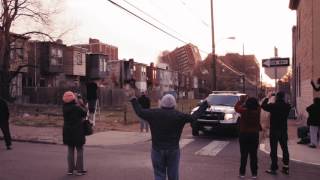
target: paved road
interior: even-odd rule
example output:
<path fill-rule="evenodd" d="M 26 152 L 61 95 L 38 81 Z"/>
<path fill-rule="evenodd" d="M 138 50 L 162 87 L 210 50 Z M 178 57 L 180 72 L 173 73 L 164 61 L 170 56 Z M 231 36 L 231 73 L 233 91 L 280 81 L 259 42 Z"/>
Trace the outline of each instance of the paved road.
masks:
<path fill-rule="evenodd" d="M 65 175 L 66 169 L 66 147 L 62 145 L 34 144 L 32 143 L 15 143 L 12 151 L 5 150 L 3 146 L 0 146 L 0 180 L 55 180 L 80 179 L 101 180 L 105 179 L 112 180 L 149 180 L 153 179 L 152 169 L 149 155 L 150 145 L 150 141 L 131 144 L 96 146 L 89 146 L 85 147 L 85 163 L 88 170 L 88 174 L 81 177 L 69 176 Z M 207 180 L 211 179 L 220 180 L 227 180 L 238 179 L 239 153 L 239 149 L 237 139 L 231 138 L 203 137 L 194 139 L 185 132 L 181 142 L 182 150 L 180 173 L 180 180 Z M 291 162 L 291 172 L 290 176 L 279 174 L 273 177 L 263 172 L 269 166 L 269 157 L 263 153 L 259 151 L 259 179 L 269 180 L 278 179 L 286 179 L 299 180 L 303 179 L 314 180 L 319 179 L 320 175 L 320 167 L 306 164 Z M 250 176 L 249 166 L 247 169 L 248 178 Z"/>

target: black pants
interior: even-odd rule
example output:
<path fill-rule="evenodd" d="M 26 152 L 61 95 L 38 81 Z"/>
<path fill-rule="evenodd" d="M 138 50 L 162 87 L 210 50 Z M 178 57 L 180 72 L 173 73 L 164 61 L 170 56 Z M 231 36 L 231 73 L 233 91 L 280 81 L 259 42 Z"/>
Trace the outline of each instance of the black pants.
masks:
<path fill-rule="evenodd" d="M 270 148 L 271 150 L 270 155 L 272 163 L 271 164 L 271 170 L 277 170 L 278 168 L 278 160 L 277 153 L 278 141 L 280 145 L 283 152 L 283 162 L 284 166 L 288 166 L 289 164 L 289 160 L 288 143 L 287 145 L 288 137 L 287 132 L 277 131 L 270 131 L 270 137 L 269 135 L 270 141 Z"/>
<path fill-rule="evenodd" d="M 239 172 L 242 175 L 244 175 L 246 170 L 246 166 L 248 157 L 249 154 L 250 156 L 250 166 L 252 175 L 257 175 L 258 166 L 257 163 L 258 159 L 257 157 L 257 153 L 259 142 L 259 133 L 240 133 L 239 138 L 240 147 L 241 159 L 240 167 Z"/>
<path fill-rule="evenodd" d="M 9 123 L 4 123 L 0 125 L 0 127 L 2 131 L 5 142 L 7 147 L 11 146 L 11 137 L 9 127 Z"/>

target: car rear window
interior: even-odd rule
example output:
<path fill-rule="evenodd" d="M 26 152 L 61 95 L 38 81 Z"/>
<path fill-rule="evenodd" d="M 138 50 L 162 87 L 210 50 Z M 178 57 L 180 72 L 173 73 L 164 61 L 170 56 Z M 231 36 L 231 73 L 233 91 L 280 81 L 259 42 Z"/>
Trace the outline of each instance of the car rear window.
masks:
<path fill-rule="evenodd" d="M 238 96 L 226 95 L 210 95 L 207 100 L 210 105 L 217 105 L 230 106 L 234 106 L 239 99 L 239 97 Z"/>

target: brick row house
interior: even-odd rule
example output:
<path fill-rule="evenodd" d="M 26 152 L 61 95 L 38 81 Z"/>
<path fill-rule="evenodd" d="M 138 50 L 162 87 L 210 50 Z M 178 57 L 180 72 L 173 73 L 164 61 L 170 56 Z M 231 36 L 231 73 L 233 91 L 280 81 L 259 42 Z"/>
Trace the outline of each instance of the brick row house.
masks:
<path fill-rule="evenodd" d="M 118 48 L 112 45 L 100 42 L 99 40 L 90 38 L 88 44 L 80 44 L 68 46 L 64 44 L 61 40 L 55 42 L 33 41 L 26 37 L 22 37 L 12 45 L 17 46 L 16 51 L 12 51 L 12 58 L 10 70 L 14 71 L 14 69 L 22 63 L 37 67 L 35 68 L 29 67 L 22 70 L 22 73 L 12 82 L 13 92 L 17 96 L 23 96 L 27 102 L 44 103 L 54 102 L 58 104 L 61 100 L 61 95 L 65 90 L 84 91 L 87 80 L 93 80 L 106 92 L 110 89 L 123 89 L 127 83 L 134 83 L 137 88 L 140 92 L 146 91 L 155 99 L 159 99 L 166 91 L 175 91 L 180 98 L 202 98 L 212 91 L 210 89 L 212 81 L 211 64 L 210 58 L 202 62 L 198 48 L 191 44 L 187 44 L 172 51 L 164 53 L 157 64 L 151 63 L 148 65 L 134 61 L 133 59 L 123 60 L 118 60 Z M 220 90 L 239 90 L 241 83 L 233 82 L 238 86 L 232 89 L 232 85 L 227 85 L 222 82 L 240 81 L 238 76 L 233 76 L 229 72 L 230 79 L 222 79 L 224 75 L 228 76 L 228 68 L 218 63 L 217 67 L 218 77 L 220 81 L 218 86 Z M 230 65 L 239 58 L 235 58 L 231 54 L 224 57 L 220 57 L 221 60 Z M 249 73 L 257 70 L 248 69 L 240 72 L 248 74 L 248 79 L 252 79 L 257 81 L 257 76 Z M 252 57 L 245 66 L 254 64 L 256 58 Z"/>
<path fill-rule="evenodd" d="M 13 33 L 10 34 L 10 39 L 11 43 L 10 48 L 9 71 L 10 74 L 15 74 L 19 70 L 20 74 L 19 72 L 12 80 L 10 86 L 10 93 L 12 97 L 16 98 L 22 96 L 22 87 L 23 87 L 25 83 L 24 74 L 26 74 L 28 70 L 28 55 L 27 51 L 28 47 L 28 43 L 29 37 L 28 37 Z M 1 30 L 0 33 L 2 33 Z M 22 68 L 19 67 L 24 67 Z"/>
<path fill-rule="evenodd" d="M 312 79 L 318 88 L 320 85 L 316 83 L 320 76 L 320 63 L 319 59 L 320 55 L 320 0 L 289 0 L 289 8 L 296 11 L 296 25 L 292 29 L 292 47 L 293 51 L 292 58 L 292 83 L 293 85 L 291 90 L 293 95 L 292 101 L 294 106 L 296 106 L 297 112 L 300 118 L 306 120 L 307 115 L 306 108 L 308 106 L 312 103 L 314 97 L 319 97 L 320 92 L 314 91 L 310 83 Z"/>
<path fill-rule="evenodd" d="M 27 96 L 28 101 L 36 100 L 37 103 L 42 99 L 34 96 L 39 93 L 39 96 L 49 96 L 55 94 L 58 88 L 61 91 L 69 89 L 78 92 L 85 90 L 85 84 L 87 80 L 91 79 L 96 81 L 99 86 L 104 86 L 107 75 L 107 66 L 108 56 L 101 53 L 92 53 L 86 48 L 74 45 L 70 46 L 64 45 L 61 40 L 54 42 L 29 41 L 28 46 L 28 61 L 30 65 L 34 65 L 38 68 L 29 68 L 25 77 L 26 81 L 25 86 L 25 96 Z"/>
<path fill-rule="evenodd" d="M 177 48 L 170 52 L 166 52 L 162 55 L 160 59 L 160 63 L 163 63 L 168 64 L 169 70 L 176 71 L 177 73 L 177 86 L 173 89 L 178 93 L 179 97 L 183 97 L 194 98 L 195 83 L 193 82 L 197 82 L 197 78 L 194 74 L 194 70 L 196 67 L 201 61 L 201 57 L 198 47 L 190 43 L 183 46 Z"/>
<path fill-rule="evenodd" d="M 260 74 L 259 63 L 254 55 L 245 55 L 245 56 L 235 53 L 229 53 L 224 56 L 218 56 L 216 66 L 216 75 L 217 81 L 216 86 L 217 90 L 237 91 L 244 92 L 252 96 L 256 96 L 260 91 Z M 204 98 L 207 94 L 211 92 L 212 86 L 212 78 L 213 74 L 212 69 L 212 57 L 210 54 L 206 59 L 198 64 L 194 71 L 195 78 L 196 76 L 198 80 L 194 80 L 195 86 L 198 86 L 195 89 L 195 96 L 198 98 Z"/>

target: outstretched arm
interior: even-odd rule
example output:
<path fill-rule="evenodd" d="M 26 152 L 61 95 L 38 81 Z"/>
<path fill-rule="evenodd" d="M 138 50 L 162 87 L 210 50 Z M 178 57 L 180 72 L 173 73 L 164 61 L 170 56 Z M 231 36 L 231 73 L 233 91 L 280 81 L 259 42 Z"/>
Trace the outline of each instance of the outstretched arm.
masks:
<path fill-rule="evenodd" d="M 272 105 L 268 103 L 269 99 L 270 98 L 265 98 L 263 102 L 262 103 L 261 108 L 266 111 L 269 112 L 272 110 Z"/>
<path fill-rule="evenodd" d="M 319 90 L 320 92 L 320 86 L 318 87 L 317 88 L 315 84 L 311 79 L 311 84 L 314 90 L 318 92 Z"/>
<path fill-rule="evenodd" d="M 193 115 L 185 114 L 185 118 L 183 118 L 187 121 L 185 122 L 192 122 L 196 120 L 196 119 L 202 115 L 209 106 L 207 101 L 204 101 L 194 113 L 191 114 Z"/>
<path fill-rule="evenodd" d="M 131 98 L 131 100 L 130 101 L 136 114 L 143 119 L 147 121 L 149 121 L 152 116 L 152 111 L 151 113 L 150 109 L 143 109 L 140 105 L 137 99 L 135 98 Z"/>

